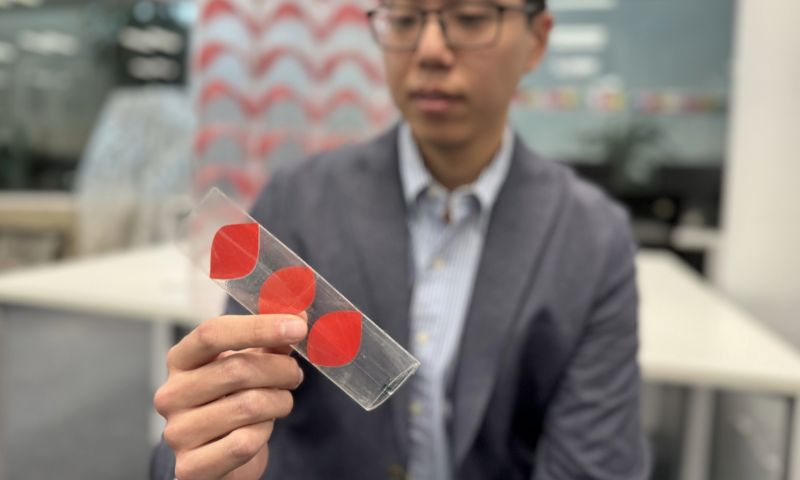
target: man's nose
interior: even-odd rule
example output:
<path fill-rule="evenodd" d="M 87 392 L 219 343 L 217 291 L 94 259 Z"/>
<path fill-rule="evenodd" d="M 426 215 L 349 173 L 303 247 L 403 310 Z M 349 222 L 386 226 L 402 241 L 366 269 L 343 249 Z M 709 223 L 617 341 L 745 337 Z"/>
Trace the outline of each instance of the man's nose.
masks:
<path fill-rule="evenodd" d="M 424 61 L 436 60 L 449 63 L 452 52 L 449 46 L 445 35 L 444 28 L 438 15 L 431 13 L 427 15 L 423 24 L 417 49 L 417 53 L 420 59 Z"/>

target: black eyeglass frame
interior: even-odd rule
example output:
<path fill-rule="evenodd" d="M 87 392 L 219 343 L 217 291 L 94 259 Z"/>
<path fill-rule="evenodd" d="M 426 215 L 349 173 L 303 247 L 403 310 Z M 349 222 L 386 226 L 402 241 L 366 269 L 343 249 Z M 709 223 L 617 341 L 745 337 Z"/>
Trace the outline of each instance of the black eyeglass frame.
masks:
<path fill-rule="evenodd" d="M 421 26 L 413 43 L 408 46 L 393 46 L 382 43 L 376 28 L 374 19 L 380 10 L 387 8 L 385 4 L 366 12 L 373 38 L 382 48 L 392 51 L 413 51 L 417 49 L 423 32 L 425 28 L 425 21 L 428 15 L 433 14 L 437 16 L 438 23 L 448 47 L 453 50 L 472 50 L 489 48 L 495 45 L 501 34 L 504 15 L 508 11 L 519 11 L 526 14 L 528 22 L 543 12 L 547 8 L 541 3 L 531 3 L 526 1 L 525 5 L 507 5 L 485 1 L 466 2 L 464 3 L 485 5 L 494 7 L 498 13 L 494 37 L 485 43 L 465 46 L 453 43 L 449 37 L 443 15 L 445 11 L 453 9 L 463 4 L 454 4 L 444 7 L 431 9 L 415 8 L 418 17 L 421 21 Z"/>

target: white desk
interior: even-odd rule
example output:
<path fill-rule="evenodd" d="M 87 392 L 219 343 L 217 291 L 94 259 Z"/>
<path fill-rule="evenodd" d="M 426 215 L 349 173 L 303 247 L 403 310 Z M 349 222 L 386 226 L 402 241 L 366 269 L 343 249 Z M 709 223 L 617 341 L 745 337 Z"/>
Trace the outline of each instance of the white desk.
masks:
<path fill-rule="evenodd" d="M 641 347 L 640 359 L 645 380 L 686 385 L 697 389 L 689 419 L 696 430 L 688 437 L 684 449 L 690 460 L 684 472 L 685 480 L 703 479 L 709 434 L 704 428 L 710 424 L 707 392 L 718 389 L 777 394 L 796 402 L 800 397 L 800 354 L 750 316 L 736 308 L 713 290 L 674 256 L 666 252 L 644 251 L 638 256 L 639 280 L 642 300 L 641 311 Z M 159 247 L 8 274 L 0 276 L 0 303 L 37 306 L 124 318 L 136 317 L 157 322 L 194 324 L 208 317 L 220 308 L 223 296 L 210 281 L 204 284 L 210 293 L 193 297 L 187 288 L 190 268 L 175 247 Z M 800 423 L 795 415 L 793 421 L 793 452 L 790 479 L 800 480 Z M 196 302 L 197 297 L 209 300 L 203 306 Z"/>
<path fill-rule="evenodd" d="M 641 342 L 640 361 L 645 379 L 652 382 L 680 384 L 692 387 L 683 450 L 682 480 L 705 480 L 707 476 L 713 408 L 712 392 L 719 390 L 772 394 L 784 397 L 790 402 L 789 454 L 785 461 L 785 479 L 800 480 L 800 415 L 795 414 L 800 398 L 800 353 L 750 315 L 735 306 L 713 289 L 671 253 L 645 250 L 638 257 L 639 281 L 641 296 Z"/>
<path fill-rule="evenodd" d="M 142 393 L 133 405 L 108 406 L 104 411 L 121 413 L 113 429 L 101 431 L 90 441 L 104 445 L 100 439 L 108 439 L 112 444 L 121 424 L 133 427 L 147 421 L 147 427 L 129 429 L 131 437 L 142 429 L 141 445 L 145 448 L 159 439 L 164 423 L 152 408 L 142 411 L 143 401 L 166 379 L 166 353 L 174 338 L 174 325 L 181 324 L 190 326 L 222 310 L 224 294 L 217 286 L 197 275 L 190 281 L 191 266 L 174 247 L 163 247 L 68 261 L 0 275 L 0 348 L 21 339 L 13 333 L 20 331 L 21 322 L 29 322 L 47 346 L 53 335 L 65 334 L 69 345 L 108 341 L 110 345 L 131 345 L 117 355 L 107 346 L 90 349 L 95 358 L 89 361 L 83 352 L 75 358 L 64 358 L 57 371 L 65 371 L 64 365 L 76 365 L 76 383 L 85 386 L 85 391 L 98 393 L 95 399 L 91 393 L 77 394 L 70 388 L 44 383 L 34 388 L 36 395 L 65 395 L 68 401 L 60 403 L 59 413 L 74 407 L 75 414 L 87 424 L 98 420 L 85 409 L 97 398 L 116 398 L 114 392 L 132 388 L 113 376 L 111 369 L 121 366 L 120 378 L 134 378 Z M 23 431 L 29 438 L 40 438 L 43 447 L 48 447 L 47 462 L 54 464 L 61 460 L 90 476 L 93 452 L 65 447 L 61 434 L 49 438 L 46 431 L 32 424 Z M 14 435 L 14 425 L 3 425 L 2 417 L 17 418 L 11 404 L 15 400 L 18 409 L 20 394 L 10 390 L 0 395 L 0 443 Z M 147 453 L 138 447 L 127 453 L 109 445 L 111 457 L 136 465 L 147 465 Z M 20 357 L 7 364 L 0 363 L 0 390 L 4 383 L 3 378 L 20 378 Z M 5 456 L 0 447 L 0 480 L 3 480 L 3 462 L 9 471 L 20 471 L 19 461 Z M 33 348 L 45 348 L 45 357 L 57 362 L 44 346 L 33 340 L 26 333 L 21 340 Z M 114 356 L 104 366 L 101 353 Z M 190 284 L 204 294 L 191 294 Z M 75 397 L 86 397 L 85 404 L 78 404 Z M 0 357 L 9 359 L 10 346 Z M 137 365 L 139 374 L 131 373 L 131 365 Z M 74 339 L 79 331 L 85 340 Z M 90 380 L 93 371 L 97 373 L 96 380 Z M 89 434 L 88 427 L 81 430 L 85 436 Z M 141 412 L 142 418 L 130 419 Z M 47 477 L 56 472 L 46 472 Z"/>
<path fill-rule="evenodd" d="M 642 345 L 640 357 L 644 376 L 651 380 L 734 390 L 753 391 L 795 396 L 800 393 L 800 354 L 751 316 L 736 307 L 712 288 L 674 256 L 666 252 L 644 251 L 638 258 L 639 278 L 641 294 L 641 333 Z"/>
<path fill-rule="evenodd" d="M 0 303 L 32 306 L 105 315 L 111 318 L 135 318 L 172 324 L 194 325 L 223 308 L 224 293 L 209 280 L 205 280 L 194 274 L 188 262 L 175 247 L 171 246 L 140 249 L 119 253 L 66 261 L 61 263 L 0 275 Z M 193 292 L 189 285 L 202 289 L 202 295 Z"/>

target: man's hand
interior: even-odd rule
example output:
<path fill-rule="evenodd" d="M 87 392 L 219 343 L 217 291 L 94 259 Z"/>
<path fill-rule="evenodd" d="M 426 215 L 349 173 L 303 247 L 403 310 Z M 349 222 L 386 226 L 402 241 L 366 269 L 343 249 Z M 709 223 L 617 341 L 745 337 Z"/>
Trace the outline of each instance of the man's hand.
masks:
<path fill-rule="evenodd" d="M 290 356 L 290 345 L 300 342 L 307 334 L 306 319 L 290 315 L 261 315 L 257 316 L 222 316 L 204 322 L 170 350 L 168 356 L 168 380 L 157 391 L 154 398 L 155 408 L 167 421 L 163 436 L 176 455 L 175 475 L 180 480 L 232 478 L 241 479 L 258 479 L 266 469 L 268 457 L 268 441 L 276 419 L 288 415 L 294 405 L 291 391 L 302 383 L 302 372 L 295 359 Z"/>

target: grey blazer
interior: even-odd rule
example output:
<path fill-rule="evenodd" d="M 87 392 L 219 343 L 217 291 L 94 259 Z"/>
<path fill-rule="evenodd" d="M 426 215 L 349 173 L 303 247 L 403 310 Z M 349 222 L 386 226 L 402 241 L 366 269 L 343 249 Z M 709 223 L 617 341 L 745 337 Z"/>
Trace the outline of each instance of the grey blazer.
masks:
<path fill-rule="evenodd" d="M 537 157 L 517 137 L 509 174 L 494 207 L 460 348 L 454 380 L 448 389 L 454 410 L 449 426 L 456 479 L 617 480 L 647 479 L 649 458 L 640 422 L 640 376 L 637 361 L 637 294 L 634 263 L 634 248 L 625 214 L 598 190 L 577 179 L 569 169 Z M 408 345 L 411 280 L 408 230 L 398 168 L 397 128 L 371 142 L 321 154 L 276 175 L 254 206 L 253 216 L 302 257 L 402 345 Z M 307 379 L 295 394 L 295 409 L 289 417 L 278 421 L 270 443 L 270 463 L 264 478 L 287 480 L 336 479 L 361 480 L 404 478 L 408 444 L 408 391 L 402 388 L 384 405 L 368 414 L 302 360 Z M 152 458 L 152 478 L 171 479 L 175 459 L 163 443 Z"/>

